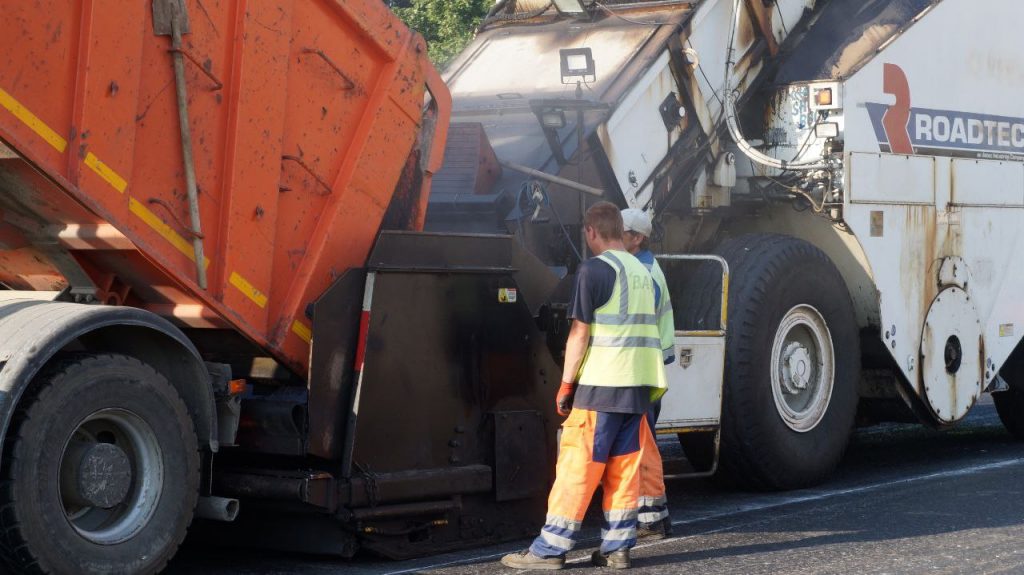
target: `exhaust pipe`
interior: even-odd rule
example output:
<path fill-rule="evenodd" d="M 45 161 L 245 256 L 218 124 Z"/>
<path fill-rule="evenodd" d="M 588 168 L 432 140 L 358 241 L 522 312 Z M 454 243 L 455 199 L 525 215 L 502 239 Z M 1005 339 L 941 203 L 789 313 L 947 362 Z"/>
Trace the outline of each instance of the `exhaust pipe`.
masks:
<path fill-rule="evenodd" d="M 196 515 L 201 518 L 225 522 L 233 522 L 237 517 L 240 505 L 237 499 L 212 496 L 200 496 L 196 510 Z"/>

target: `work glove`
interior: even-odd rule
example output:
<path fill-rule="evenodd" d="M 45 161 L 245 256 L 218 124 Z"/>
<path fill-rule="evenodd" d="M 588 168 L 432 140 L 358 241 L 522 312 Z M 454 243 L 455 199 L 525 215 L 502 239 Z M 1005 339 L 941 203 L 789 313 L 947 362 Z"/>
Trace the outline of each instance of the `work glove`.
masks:
<path fill-rule="evenodd" d="M 563 382 L 561 384 L 556 397 L 556 410 L 560 416 L 568 416 L 572 408 L 576 384 L 572 382 Z"/>

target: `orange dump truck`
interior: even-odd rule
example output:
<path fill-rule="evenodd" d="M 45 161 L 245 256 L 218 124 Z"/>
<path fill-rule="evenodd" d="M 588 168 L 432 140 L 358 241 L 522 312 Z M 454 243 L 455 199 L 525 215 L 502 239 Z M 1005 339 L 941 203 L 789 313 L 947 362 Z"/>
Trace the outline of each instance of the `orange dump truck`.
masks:
<path fill-rule="evenodd" d="M 507 237 L 421 234 L 432 172 L 440 166 L 450 105 L 448 92 L 427 59 L 423 39 L 407 30 L 379 0 L 155 0 L 148 2 L 43 0 L 10 3 L 0 10 L 0 280 L 0 425 L 3 431 L 0 557 L 17 571 L 52 573 L 149 573 L 163 568 L 196 516 L 214 522 L 216 538 L 349 556 L 362 547 L 396 558 L 521 535 L 537 524 L 550 471 L 548 460 L 555 425 L 548 402 L 560 374 L 535 319 L 555 282 L 545 268 Z M 195 538 L 209 537 L 211 522 L 196 522 Z"/>

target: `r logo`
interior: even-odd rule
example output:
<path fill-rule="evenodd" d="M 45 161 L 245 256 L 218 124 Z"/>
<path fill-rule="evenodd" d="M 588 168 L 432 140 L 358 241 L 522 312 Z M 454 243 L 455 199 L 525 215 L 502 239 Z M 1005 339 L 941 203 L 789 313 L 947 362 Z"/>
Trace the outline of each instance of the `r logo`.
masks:
<path fill-rule="evenodd" d="M 998 115 L 990 111 L 983 112 L 959 110 L 912 107 L 910 85 L 907 76 L 900 66 L 890 63 L 882 63 L 882 91 L 895 99 L 893 103 L 864 102 L 880 152 L 907 155 L 919 154 L 924 155 L 1024 162 L 1024 117 L 1013 115 Z"/>
<path fill-rule="evenodd" d="M 886 63 L 883 70 L 883 87 L 884 93 L 895 96 L 896 100 L 894 104 L 888 108 L 882 119 L 882 123 L 889 142 L 891 152 L 898 154 L 914 154 L 908 129 L 911 113 L 911 104 L 909 83 L 903 70 L 898 65 Z"/>

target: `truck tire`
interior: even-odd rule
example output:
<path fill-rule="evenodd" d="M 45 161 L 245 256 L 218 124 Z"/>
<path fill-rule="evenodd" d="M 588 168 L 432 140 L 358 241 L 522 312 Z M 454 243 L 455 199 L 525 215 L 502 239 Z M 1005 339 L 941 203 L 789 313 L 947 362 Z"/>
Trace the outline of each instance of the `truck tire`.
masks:
<path fill-rule="evenodd" d="M 1015 439 L 1024 440 L 1024 392 L 1010 382 L 1010 388 L 1005 391 L 993 393 L 992 397 L 999 418 L 1005 428 Z"/>
<path fill-rule="evenodd" d="M 198 496 L 200 454 L 194 427 L 183 400 L 165 377 L 140 360 L 121 355 L 77 355 L 56 362 L 36 379 L 19 404 L 6 440 L 0 478 L 0 555 L 17 573 L 157 573 L 165 566 L 183 539 L 192 518 Z"/>
<path fill-rule="evenodd" d="M 1006 429 L 1013 437 L 1019 440 L 1024 440 L 1024 357 L 1023 350 L 1019 347 L 1013 351 L 998 373 L 1010 387 L 1005 391 L 993 393 L 992 396 L 998 416 Z"/>
<path fill-rule="evenodd" d="M 833 471 L 845 450 L 854 422 L 860 366 L 859 336 L 850 296 L 837 269 L 822 251 L 806 242 L 788 236 L 757 234 L 738 237 L 722 244 L 717 252 L 729 262 L 731 272 L 724 381 L 720 473 L 737 485 L 755 489 L 793 489 L 819 483 Z M 686 328 L 709 329 L 718 327 L 721 283 L 719 266 L 703 266 L 689 284 L 688 295 L 680 304 Z"/>

